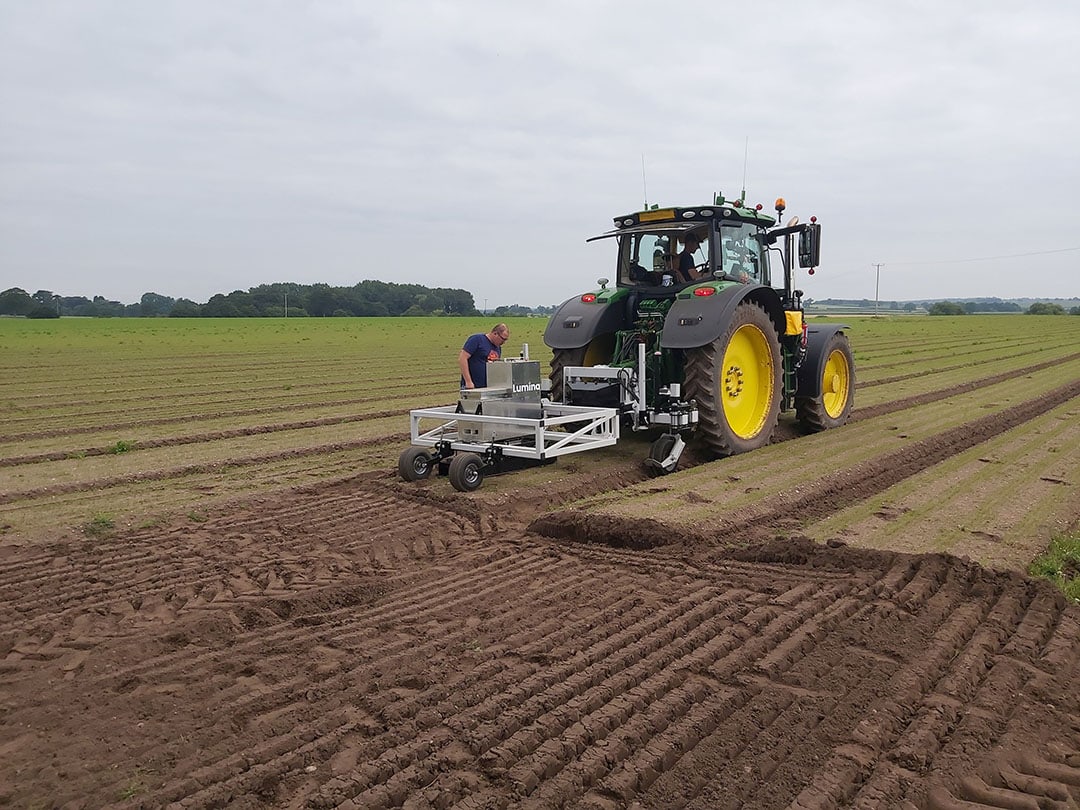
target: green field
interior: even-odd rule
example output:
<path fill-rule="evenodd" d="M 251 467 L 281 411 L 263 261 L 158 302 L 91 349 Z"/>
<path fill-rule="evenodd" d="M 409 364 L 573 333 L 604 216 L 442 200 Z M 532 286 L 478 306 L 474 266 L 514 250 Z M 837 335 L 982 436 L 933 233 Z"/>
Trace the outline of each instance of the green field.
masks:
<path fill-rule="evenodd" d="M 0 397 L 0 525 L 5 536 L 33 539 L 110 523 L 122 528 L 177 514 L 195 516 L 232 498 L 359 475 L 393 478 L 398 453 L 407 443 L 409 409 L 452 403 L 457 395 L 456 355 L 466 335 L 490 328 L 493 319 L 68 319 L 41 321 L 0 318 L 0 371 L 5 382 Z M 778 496 L 790 485 L 793 459 L 808 477 L 865 461 L 899 442 L 929 437 L 992 410 L 1022 402 L 1080 377 L 1080 317 L 1000 316 L 856 318 L 848 320 L 857 369 L 856 417 L 849 426 L 666 478 L 713 488 L 727 506 Z M 967 455 L 1000 459 L 995 466 L 958 456 L 812 529 L 820 537 L 850 534 L 873 544 L 892 541 L 935 510 L 957 516 L 952 532 L 935 532 L 927 550 L 950 547 L 956 536 L 982 531 L 1000 537 L 1014 531 L 1040 532 L 1077 519 L 1077 448 L 1075 400 Z M 630 439 L 617 447 L 558 464 L 559 473 L 530 471 L 488 481 L 485 492 L 547 486 L 552 476 L 628 463 L 648 449 Z M 676 523 L 707 524 L 718 506 L 665 503 L 680 491 L 675 486 L 657 502 L 635 496 L 628 507 L 620 495 L 598 496 L 623 513 L 644 514 L 663 508 Z M 512 319 L 507 353 L 517 355 L 524 342 L 547 374 L 548 351 L 542 341 L 545 319 Z M 1048 519 L 1034 525 L 1024 514 L 1004 518 L 979 498 L 998 505 L 1009 488 L 1037 498 Z M 1025 483 L 1029 471 L 1070 481 L 1033 494 Z M 877 527 L 873 516 L 894 503 L 902 518 Z M 717 483 L 735 475 L 743 485 L 739 493 L 724 493 Z M 921 492 L 950 492 L 947 504 L 919 497 Z"/>

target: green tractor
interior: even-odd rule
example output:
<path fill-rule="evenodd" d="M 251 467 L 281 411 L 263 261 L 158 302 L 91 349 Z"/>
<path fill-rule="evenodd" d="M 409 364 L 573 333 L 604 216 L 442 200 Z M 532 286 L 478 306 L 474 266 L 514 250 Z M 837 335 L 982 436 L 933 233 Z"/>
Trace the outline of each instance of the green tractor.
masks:
<path fill-rule="evenodd" d="M 674 470 L 685 444 L 683 435 L 693 431 L 708 454 L 721 457 L 753 450 L 768 443 L 782 411 L 793 410 L 804 429 L 814 432 L 843 425 L 851 413 L 855 380 L 854 363 L 844 324 L 806 324 L 802 303 L 803 291 L 793 288 L 795 260 L 812 275 L 819 261 L 821 227 L 814 217 L 803 225 L 794 217 L 784 227 L 776 227 L 786 207 L 782 198 L 776 201 L 777 218 L 718 195 L 712 205 L 648 209 L 615 218 L 615 228 L 589 240 L 615 239 L 618 249 L 615 286 L 602 277 L 598 288 L 562 303 L 547 325 L 543 341 L 553 350 L 550 399 L 559 403 L 620 408 L 623 425 L 637 431 L 664 430 L 652 444 L 647 465 L 657 475 Z"/>

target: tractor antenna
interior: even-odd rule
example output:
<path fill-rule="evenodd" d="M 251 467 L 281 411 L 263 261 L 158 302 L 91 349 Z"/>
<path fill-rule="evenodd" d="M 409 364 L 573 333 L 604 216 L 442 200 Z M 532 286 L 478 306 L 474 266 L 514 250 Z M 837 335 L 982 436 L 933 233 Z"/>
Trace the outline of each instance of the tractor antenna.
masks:
<path fill-rule="evenodd" d="M 748 136 L 746 136 L 744 150 L 744 168 L 742 188 L 741 199 L 745 205 L 746 199 L 746 177 L 747 169 L 748 147 Z"/>
<path fill-rule="evenodd" d="M 644 203 L 643 210 L 648 210 L 647 189 L 645 163 L 645 155 L 643 152 L 641 156 L 642 169 L 643 187 Z"/>

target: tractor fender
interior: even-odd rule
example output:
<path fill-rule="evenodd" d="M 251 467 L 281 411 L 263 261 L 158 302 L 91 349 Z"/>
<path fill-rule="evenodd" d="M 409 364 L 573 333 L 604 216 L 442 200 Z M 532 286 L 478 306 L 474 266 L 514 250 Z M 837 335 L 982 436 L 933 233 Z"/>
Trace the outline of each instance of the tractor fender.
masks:
<path fill-rule="evenodd" d="M 807 353 L 797 372 L 797 382 L 796 395 L 802 397 L 815 397 L 821 395 L 821 386 L 826 360 L 825 347 L 831 337 L 849 328 L 847 324 L 807 324 Z"/>
<path fill-rule="evenodd" d="M 662 347 L 672 349 L 689 349 L 707 345 L 723 334 L 737 307 L 745 301 L 751 301 L 763 307 L 776 327 L 778 335 L 783 336 L 785 328 L 785 316 L 778 294 L 772 288 L 761 285 L 746 285 L 736 283 L 718 290 L 716 294 L 705 296 L 690 295 L 677 298 L 667 314 L 661 338 Z"/>
<path fill-rule="evenodd" d="M 626 310 L 625 296 L 619 296 L 607 303 L 586 303 L 578 296 L 566 301 L 557 309 L 548 322 L 543 338 L 546 345 L 555 350 L 580 348 L 590 343 L 595 336 L 613 333 L 623 328 Z"/>

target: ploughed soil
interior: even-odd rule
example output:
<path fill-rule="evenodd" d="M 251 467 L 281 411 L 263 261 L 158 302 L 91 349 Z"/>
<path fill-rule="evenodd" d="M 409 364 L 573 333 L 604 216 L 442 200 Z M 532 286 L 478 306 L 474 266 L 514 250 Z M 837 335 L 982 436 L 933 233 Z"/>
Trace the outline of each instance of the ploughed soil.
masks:
<path fill-rule="evenodd" d="M 574 492 L 546 491 L 529 500 L 455 493 L 443 479 L 406 485 L 387 471 L 240 503 L 206 518 L 42 545 L 0 544 L 0 807 L 587 808 L 1075 808 L 1080 806 L 1080 612 L 1047 584 L 947 556 L 865 551 L 803 539 L 779 512 L 724 531 L 679 534 L 657 520 L 626 523 L 557 508 L 561 500 L 641 480 L 635 470 L 580 480 Z M 833 490 L 837 509 L 880 490 L 872 471 Z"/>

